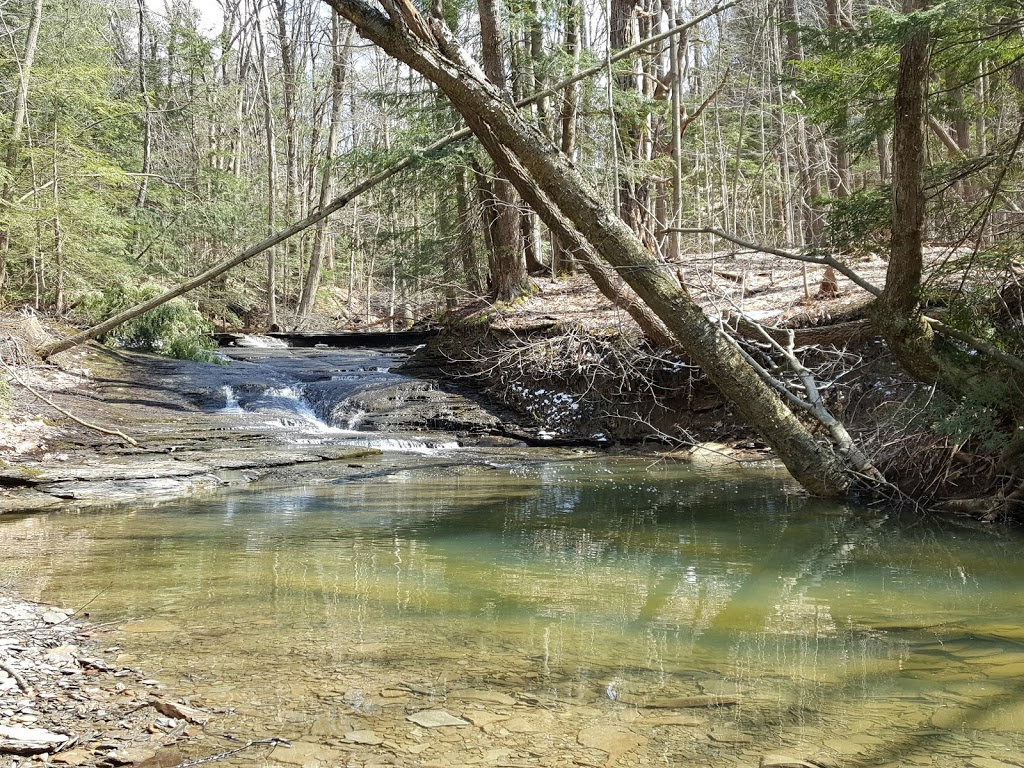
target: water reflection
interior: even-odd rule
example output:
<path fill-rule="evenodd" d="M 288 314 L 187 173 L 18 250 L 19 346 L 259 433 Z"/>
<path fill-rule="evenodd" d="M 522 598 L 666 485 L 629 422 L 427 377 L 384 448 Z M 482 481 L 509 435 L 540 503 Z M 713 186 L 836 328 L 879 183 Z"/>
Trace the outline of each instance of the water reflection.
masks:
<path fill-rule="evenodd" d="M 121 644 L 146 667 L 212 703 L 245 705 L 238 717 L 259 731 L 312 740 L 304 717 L 282 718 L 281 711 L 311 714 L 331 701 L 338 712 L 356 714 L 402 741 L 406 707 L 424 703 L 377 695 L 390 687 L 415 684 L 451 709 L 458 688 L 483 688 L 529 696 L 560 713 L 548 749 L 568 760 L 577 730 L 592 722 L 646 723 L 648 758 L 688 754 L 713 766 L 787 747 L 808 758 L 898 763 L 910 756 L 949 766 L 1023 752 L 1017 729 L 1024 715 L 1019 679 L 1024 676 L 1024 573 L 1016 556 L 1022 540 L 1011 531 L 965 527 L 945 531 L 923 520 L 896 520 L 883 510 L 845 509 L 790 494 L 777 474 L 709 474 L 674 465 L 619 459 L 534 462 L 507 458 L 474 465 L 416 465 L 356 482 L 283 489 L 251 489 L 180 503 L 83 515 L 63 514 L 0 521 L 0 552 L 9 563 L 17 552 L 17 584 L 39 598 L 89 610 L 100 620 L 138 619 Z M 703 714 L 705 731 L 669 729 L 636 705 L 695 695 L 741 696 L 738 707 Z M 483 731 L 473 738 L 505 739 L 513 750 L 534 738 Z M 714 739 L 716 727 L 740 728 L 751 740 Z M 268 690 L 266 679 L 287 681 Z"/>

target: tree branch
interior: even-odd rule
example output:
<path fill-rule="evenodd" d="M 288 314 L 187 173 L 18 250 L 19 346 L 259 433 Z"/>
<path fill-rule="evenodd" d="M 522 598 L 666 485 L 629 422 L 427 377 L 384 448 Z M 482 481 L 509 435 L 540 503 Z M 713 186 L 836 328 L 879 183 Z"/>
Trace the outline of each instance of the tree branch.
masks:
<path fill-rule="evenodd" d="M 118 437 L 133 446 L 138 446 L 138 442 L 134 439 L 117 430 L 113 430 L 84 421 L 58 405 L 34 389 L 22 379 L 18 375 L 6 362 L 0 360 L 0 364 L 17 383 L 37 398 L 73 421 L 89 429 L 105 434 Z"/>
<path fill-rule="evenodd" d="M 734 235 L 715 228 L 668 228 L 661 232 L 678 232 L 688 234 L 712 234 L 747 249 L 798 261 L 832 267 L 864 290 L 876 297 L 880 297 L 883 291 L 861 277 L 853 270 L 833 257 L 826 255 L 815 255 L 779 249 L 746 241 Z"/>

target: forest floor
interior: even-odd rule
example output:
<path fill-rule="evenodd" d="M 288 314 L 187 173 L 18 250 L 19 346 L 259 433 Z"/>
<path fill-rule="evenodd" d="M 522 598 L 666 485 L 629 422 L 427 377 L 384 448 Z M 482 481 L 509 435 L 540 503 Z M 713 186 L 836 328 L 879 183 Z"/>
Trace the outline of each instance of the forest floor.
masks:
<path fill-rule="evenodd" d="M 865 305 L 872 296 L 841 275 L 836 275 L 835 290 L 822 292 L 821 285 L 826 268 L 798 262 L 770 254 L 745 252 L 739 254 L 707 253 L 686 255 L 679 261 L 667 265 L 712 319 L 726 318 L 736 314 L 744 314 L 766 325 L 789 326 L 811 326 L 840 321 Z M 537 281 L 539 292 L 514 306 L 514 322 L 529 325 L 536 319 L 551 316 L 565 322 L 577 321 L 596 327 L 613 327 L 619 323 L 632 324 L 628 316 L 601 296 L 588 277 L 581 275 L 571 279 Z M 864 280 L 880 288 L 884 287 L 887 262 L 877 257 L 865 257 L 852 266 Z"/>

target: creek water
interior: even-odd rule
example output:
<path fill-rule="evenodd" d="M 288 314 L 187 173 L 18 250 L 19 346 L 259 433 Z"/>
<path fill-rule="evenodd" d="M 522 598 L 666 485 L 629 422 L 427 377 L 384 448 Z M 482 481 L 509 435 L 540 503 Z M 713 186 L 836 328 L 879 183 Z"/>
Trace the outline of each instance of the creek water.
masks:
<path fill-rule="evenodd" d="M 334 480 L 328 463 L 319 483 L 246 487 L 179 501 L 0 519 L 4 578 L 29 597 L 86 611 L 95 622 L 113 622 L 118 664 L 137 666 L 216 713 L 213 728 L 255 738 L 277 735 L 294 743 L 256 760 L 269 765 L 669 765 L 756 766 L 766 754 L 829 765 L 1024 766 L 1024 535 L 1011 529 L 939 521 L 880 508 L 852 508 L 804 498 L 784 473 L 771 469 L 698 468 L 670 461 L 521 448 L 385 454 Z M 428 729 L 406 719 L 421 710 L 443 710 L 469 724 Z M 711 708 L 683 708 L 711 695 L 735 703 Z"/>

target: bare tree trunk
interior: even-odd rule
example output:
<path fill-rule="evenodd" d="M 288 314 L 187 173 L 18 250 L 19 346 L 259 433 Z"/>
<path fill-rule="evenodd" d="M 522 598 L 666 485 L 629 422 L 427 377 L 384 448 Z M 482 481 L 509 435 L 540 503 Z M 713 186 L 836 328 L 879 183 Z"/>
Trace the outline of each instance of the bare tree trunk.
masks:
<path fill-rule="evenodd" d="M 271 95 L 265 42 L 259 19 L 259 9 L 258 4 L 254 9 L 260 65 L 261 85 L 264 104 L 264 129 L 267 157 L 267 230 L 268 236 L 275 231 L 277 216 L 276 185 L 277 168 L 276 161 L 276 146 Z M 278 326 L 277 312 L 276 257 L 275 249 L 269 246 L 266 250 L 266 286 L 268 321 L 269 326 Z"/>
<path fill-rule="evenodd" d="M 273 9 L 276 22 L 278 43 L 281 60 L 283 84 L 283 94 L 285 125 L 285 182 L 283 216 L 285 221 L 293 221 L 298 206 L 300 183 L 298 168 L 297 101 L 296 62 L 295 48 L 288 25 L 288 12 L 286 0 L 273 0 Z M 290 240 L 286 248 L 286 253 L 290 258 L 285 259 L 287 278 L 290 263 L 298 261 L 299 244 L 297 240 Z M 286 300 L 290 295 L 288 282 L 286 278 L 283 293 Z"/>
<path fill-rule="evenodd" d="M 34 61 L 42 13 L 42 0 L 34 0 L 27 29 L 24 53 L 21 59 L 10 132 L 6 144 L 4 181 L 0 193 L 0 210 L 4 218 L 0 221 L 0 292 L 5 285 L 7 276 L 7 256 L 10 245 L 10 226 L 5 209 L 12 204 L 14 193 L 13 177 L 16 172 L 21 139 L 26 120 L 28 95 L 31 71 Z"/>
<path fill-rule="evenodd" d="M 829 176 L 831 194 L 835 197 L 840 198 L 848 196 L 851 190 L 850 165 L 850 153 L 845 139 L 841 136 L 830 143 L 835 163 L 835 174 Z M 841 7 L 840 0 L 825 0 L 826 12 L 829 26 L 834 29 L 851 23 Z M 842 114 L 843 124 L 840 130 L 846 130 L 848 117 L 844 106 Z"/>
<path fill-rule="evenodd" d="M 772 447 L 797 480 L 816 495 L 835 496 L 847 492 L 853 480 L 851 465 L 827 444 L 821 444 L 786 406 L 774 389 L 762 379 L 724 332 L 711 322 L 674 278 L 631 230 L 610 210 L 596 190 L 536 129 L 527 124 L 458 45 L 447 28 L 435 19 L 431 29 L 433 35 L 414 32 L 407 23 L 408 9 L 401 10 L 390 0 L 384 0 L 387 16 L 361 0 L 330 0 L 330 4 L 358 27 L 361 33 L 392 55 L 421 72 L 445 92 L 494 159 L 516 164 L 521 171 L 512 177 L 522 195 L 531 193 L 520 177 L 525 174 L 550 200 L 551 206 L 538 210 L 550 227 L 558 226 L 558 212 L 562 213 L 604 260 L 614 267 L 677 338 L 684 350 Z"/>
<path fill-rule="evenodd" d="M 564 88 L 561 94 L 561 106 L 558 117 L 560 150 L 567 158 L 574 159 L 576 151 L 579 102 L 579 90 L 574 82 Z M 566 0 L 564 53 L 570 62 L 568 74 L 571 78 L 578 72 L 581 49 L 581 34 L 583 7 L 580 0 Z M 552 257 L 552 272 L 557 276 L 574 274 L 576 267 L 574 253 L 570 245 L 556 236 L 554 242 Z"/>
<path fill-rule="evenodd" d="M 150 96 L 148 89 L 146 73 L 145 41 L 146 37 L 145 12 L 145 0 L 137 0 L 138 16 L 138 38 L 137 45 L 138 67 L 138 82 L 139 92 L 144 104 L 142 153 L 142 175 L 135 203 L 136 209 L 142 209 L 146 204 L 149 179 L 152 169 L 152 139 L 153 117 Z"/>
<path fill-rule="evenodd" d="M 796 140 L 799 172 L 801 177 L 802 200 L 800 207 L 802 223 L 801 229 L 803 244 L 821 245 L 824 220 L 818 201 L 823 197 L 820 173 L 821 160 L 818 145 L 811 134 L 805 116 L 797 112 L 794 117 L 797 134 Z M 787 24 L 786 45 L 786 54 L 790 62 L 797 63 L 805 57 L 798 29 L 800 22 L 797 0 L 784 0 L 783 5 L 784 18 Z"/>
<path fill-rule="evenodd" d="M 331 84 L 331 111 L 326 151 L 324 157 L 318 208 L 325 208 L 333 194 L 334 180 L 333 162 L 337 148 L 346 73 L 344 48 L 349 48 L 355 28 L 350 26 L 343 47 L 340 38 L 341 21 L 336 12 L 332 13 L 331 28 L 332 71 Z M 327 219 L 323 219 L 316 225 L 307 273 L 297 309 L 297 315 L 302 318 L 307 317 L 312 313 L 321 278 L 322 264 L 325 247 Z"/>
<path fill-rule="evenodd" d="M 472 216 L 466 170 L 463 166 L 457 166 L 455 173 L 455 194 L 456 202 L 458 239 L 463 273 L 468 290 L 478 297 L 483 294 L 483 287 L 479 272 L 479 261 L 472 223 Z"/>
<path fill-rule="evenodd" d="M 490 234 L 491 256 L 490 260 L 491 292 L 495 299 L 501 301 L 511 300 L 528 292 L 530 286 L 527 276 L 527 266 L 520 236 L 519 203 L 515 190 L 507 179 L 496 176 L 491 183 L 494 206 Z M 478 0 L 483 54 L 483 70 L 486 76 L 507 100 L 507 76 L 503 53 L 504 48 L 498 0 Z"/>
<path fill-rule="evenodd" d="M 683 179 L 682 142 L 684 126 L 683 101 L 684 58 L 687 40 L 674 37 L 670 39 L 669 56 L 669 69 L 667 76 L 669 81 L 671 116 L 669 123 L 671 134 L 672 176 L 671 197 L 671 215 L 667 217 L 666 225 L 670 228 L 668 246 L 668 258 L 674 262 L 680 260 L 680 233 L 675 229 L 682 226 L 683 196 Z M 665 10 L 669 17 L 671 27 L 679 22 L 673 0 L 664 0 Z"/>
<path fill-rule="evenodd" d="M 61 221 L 60 211 L 59 178 L 57 156 L 57 127 L 55 122 L 53 135 L 52 160 L 53 183 L 52 188 L 53 220 L 54 255 L 55 268 L 54 295 L 53 309 L 58 315 L 64 312 L 64 234 Z"/>
<path fill-rule="evenodd" d="M 618 141 L 625 155 L 626 165 L 618 183 L 619 214 L 652 252 L 656 251 L 653 229 L 651 184 L 646 175 L 635 171 L 636 167 L 651 160 L 650 115 L 645 111 L 638 115 L 617 114 Z M 649 27 L 649 13 L 642 0 L 611 0 L 611 18 L 609 24 L 610 48 L 614 51 L 626 48 L 647 37 L 641 30 Z M 644 96 L 651 80 L 641 57 L 633 57 L 629 71 L 615 77 L 615 87 L 624 92 Z"/>
<path fill-rule="evenodd" d="M 937 382 L 940 373 L 937 359 L 932 348 L 932 331 L 923 318 L 920 301 L 925 217 L 924 172 L 926 159 L 927 93 L 930 59 L 930 31 L 926 24 L 911 31 L 901 46 L 899 72 L 895 96 L 895 119 L 893 135 L 893 190 L 894 208 L 889 260 L 885 287 L 876 311 L 876 323 L 896 356 L 909 372 L 924 381 Z M 903 0 L 903 10 L 907 13 L 928 8 L 930 0 Z"/>

